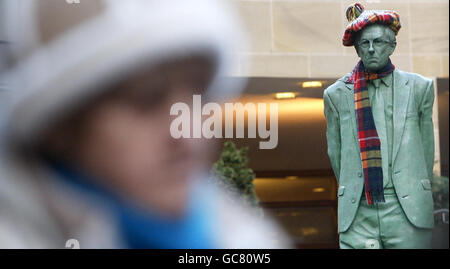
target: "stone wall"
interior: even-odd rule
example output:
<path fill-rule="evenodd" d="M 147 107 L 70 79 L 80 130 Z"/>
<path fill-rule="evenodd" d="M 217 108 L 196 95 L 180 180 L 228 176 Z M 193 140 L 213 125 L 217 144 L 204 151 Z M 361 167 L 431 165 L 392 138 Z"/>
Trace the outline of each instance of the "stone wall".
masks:
<path fill-rule="evenodd" d="M 228 0 L 237 8 L 251 43 L 247 51 L 240 51 L 233 55 L 239 59 L 238 63 L 231 75 L 240 76 L 289 77 L 303 77 L 328 78 L 339 77 L 352 70 L 358 59 L 353 47 L 344 47 L 340 41 L 347 22 L 344 12 L 347 6 L 356 1 L 339 0 Z M 449 53 L 449 1 L 437 0 L 379 0 L 377 1 L 359 1 L 368 9 L 392 9 L 399 13 L 402 24 L 402 28 L 397 36 L 398 46 L 392 58 L 394 64 L 399 68 L 405 71 L 414 72 L 430 77 L 448 77 Z"/>

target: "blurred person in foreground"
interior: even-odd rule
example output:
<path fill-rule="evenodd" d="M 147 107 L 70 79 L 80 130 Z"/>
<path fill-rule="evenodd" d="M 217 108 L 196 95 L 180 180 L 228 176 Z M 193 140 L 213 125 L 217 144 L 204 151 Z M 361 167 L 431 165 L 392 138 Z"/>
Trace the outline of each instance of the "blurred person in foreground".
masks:
<path fill-rule="evenodd" d="M 192 104 L 192 94 L 201 94 L 207 100 L 222 100 L 239 93 L 242 87 L 225 83 L 220 77 L 231 65 L 225 53 L 236 45 L 241 38 L 231 12 L 218 1 L 137 1 L 82 1 L 74 6 L 62 1 L 35 1 L 21 0 L 20 7 L 29 24 L 13 38 L 17 43 L 15 54 L 18 63 L 2 73 L 9 105 L 3 124 L 0 182 L 0 248 L 63 248 L 67 240 L 76 239 L 81 248 L 276 248 L 288 246 L 282 234 L 271 221 L 259 218 L 247 207 L 229 204 L 220 190 L 205 183 L 212 143 L 203 139 L 173 139 L 168 130 L 172 119 L 169 113 L 171 105 L 177 102 Z M 277 234 L 278 241 L 270 237 Z"/>

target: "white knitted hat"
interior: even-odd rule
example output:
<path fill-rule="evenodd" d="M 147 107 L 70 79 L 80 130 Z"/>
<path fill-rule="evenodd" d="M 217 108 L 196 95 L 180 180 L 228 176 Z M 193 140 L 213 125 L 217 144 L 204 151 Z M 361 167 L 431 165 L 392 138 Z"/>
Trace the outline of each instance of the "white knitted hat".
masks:
<path fill-rule="evenodd" d="M 232 80 L 224 81 L 219 77 L 227 73 L 234 64 L 227 55 L 245 44 L 232 10 L 224 3 L 214 0 L 128 0 L 124 1 L 112 0 L 95 0 L 102 5 L 101 11 L 80 23 L 69 28 L 45 44 L 36 39 L 24 41 L 29 53 L 13 70 L 3 74 L 0 79 L 7 82 L 7 90 L 12 96 L 6 119 L 6 129 L 7 137 L 12 137 L 17 143 L 32 144 L 45 128 L 63 115 L 67 114 L 92 96 L 108 88 L 108 84 L 125 77 L 141 66 L 149 66 L 185 55 L 198 54 L 205 54 L 215 62 L 217 71 L 206 94 L 215 100 L 233 96 L 242 90 L 242 83 L 231 85 Z M 73 10 L 88 1 L 81 0 L 79 4 L 62 3 Z M 43 34 L 37 31 L 28 33 L 22 40 Z M 38 21 L 42 15 L 32 11 L 27 14 Z M 53 23 L 67 23 L 64 17 L 59 16 Z M 30 4 L 29 10 L 37 9 L 34 4 Z"/>

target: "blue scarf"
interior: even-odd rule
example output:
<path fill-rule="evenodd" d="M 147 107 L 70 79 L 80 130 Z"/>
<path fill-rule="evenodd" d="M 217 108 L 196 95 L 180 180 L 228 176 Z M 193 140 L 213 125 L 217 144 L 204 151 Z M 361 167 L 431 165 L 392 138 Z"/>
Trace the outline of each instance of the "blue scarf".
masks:
<path fill-rule="evenodd" d="M 214 195 L 205 188 L 195 185 L 190 188 L 188 205 L 182 217 L 177 219 L 169 219 L 155 212 L 141 208 L 130 201 L 126 201 L 114 192 L 106 187 L 96 184 L 97 181 L 70 167 L 60 162 L 52 160 L 48 160 L 49 166 L 59 177 L 70 185 L 78 189 L 82 192 L 88 194 L 105 203 L 112 209 L 121 235 L 125 242 L 127 248 L 147 249 L 152 248 L 175 249 L 198 249 L 215 248 L 214 239 L 212 219 L 213 219 L 213 210 L 209 206 Z"/>

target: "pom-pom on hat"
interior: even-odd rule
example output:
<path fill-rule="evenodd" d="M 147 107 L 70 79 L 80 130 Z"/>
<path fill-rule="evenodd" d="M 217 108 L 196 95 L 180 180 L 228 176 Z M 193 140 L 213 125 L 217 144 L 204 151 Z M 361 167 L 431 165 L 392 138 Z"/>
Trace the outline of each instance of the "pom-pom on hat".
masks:
<path fill-rule="evenodd" d="M 349 22 L 345 30 L 342 40 L 344 46 L 353 46 L 354 42 L 355 34 L 363 29 L 368 26 L 375 24 L 382 24 L 387 26 L 397 34 L 401 27 L 400 19 L 399 14 L 394 11 L 386 10 L 365 10 L 363 5 L 359 3 L 355 3 L 346 8 L 346 16 Z"/>

